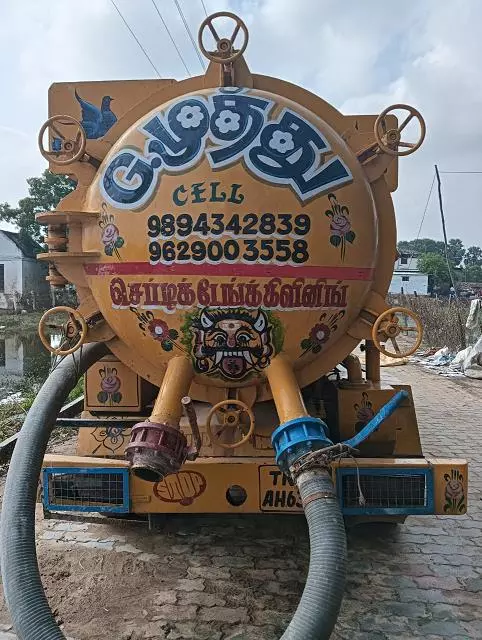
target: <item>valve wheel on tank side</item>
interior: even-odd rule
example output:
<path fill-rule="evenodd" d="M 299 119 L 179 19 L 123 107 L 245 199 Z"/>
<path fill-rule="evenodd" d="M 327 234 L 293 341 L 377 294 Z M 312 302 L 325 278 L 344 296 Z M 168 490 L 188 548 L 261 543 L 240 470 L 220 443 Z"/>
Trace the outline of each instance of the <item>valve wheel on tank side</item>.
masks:
<path fill-rule="evenodd" d="M 406 156 L 415 152 L 422 144 L 424 140 L 426 132 L 426 127 L 424 119 L 418 110 L 406 104 L 395 104 L 388 107 L 377 117 L 374 127 L 374 134 L 378 145 L 381 151 L 393 156 Z M 402 132 L 414 117 L 420 124 L 420 133 L 416 142 L 412 142 L 402 141 Z M 397 128 L 387 129 L 386 116 L 396 110 L 405 110 L 410 113 Z M 399 150 L 403 148 L 406 150 Z"/>
<path fill-rule="evenodd" d="M 254 433 L 255 423 L 255 419 L 252 409 L 243 402 L 236 399 L 226 399 L 214 405 L 209 412 L 206 421 L 206 428 L 211 440 L 212 445 L 217 445 L 227 449 L 234 449 L 239 447 L 248 442 Z M 222 436 L 227 433 L 233 436 L 239 430 L 241 438 L 233 442 L 222 442 Z M 220 415 L 221 423 L 216 425 L 212 425 L 214 414 Z M 240 419 L 245 413 L 250 423 L 246 424 Z"/>
<path fill-rule="evenodd" d="M 248 30 L 244 22 L 237 16 L 230 12 L 216 12 L 207 17 L 202 23 L 199 29 L 198 36 L 199 47 L 204 55 L 210 60 L 220 64 L 232 63 L 236 59 L 243 54 L 247 47 L 249 36 Z M 236 23 L 231 36 L 221 38 L 218 34 L 213 23 L 216 18 L 229 18 Z M 204 34 L 207 27 L 209 29 L 215 41 L 217 49 L 214 53 L 207 50 L 204 44 Z M 234 43 L 238 35 L 240 28 L 244 35 L 244 39 L 240 49 L 234 51 Z"/>
<path fill-rule="evenodd" d="M 375 322 L 372 328 L 372 340 L 379 351 L 385 355 L 394 358 L 403 358 L 412 355 L 419 347 L 422 341 L 423 335 L 423 328 L 420 319 L 416 313 L 404 307 L 394 307 L 387 310 L 380 315 Z M 415 342 L 408 345 L 404 344 L 400 345 L 396 338 L 408 338 L 409 334 L 415 336 Z M 383 343 L 387 344 L 388 340 L 392 343 L 394 351 L 390 351 Z M 409 325 L 407 319 L 411 319 L 415 324 Z"/>
<path fill-rule="evenodd" d="M 80 348 L 85 342 L 88 330 L 86 322 L 82 315 L 76 310 L 66 306 L 59 306 L 46 311 L 39 321 L 38 332 L 41 342 L 48 351 L 57 356 L 64 356 L 72 354 Z M 54 331 L 60 334 L 60 343 L 58 347 L 53 347 L 46 330 Z M 62 314 L 69 316 L 65 321 L 53 317 Z"/>
<path fill-rule="evenodd" d="M 71 164 L 81 159 L 84 155 L 87 141 L 85 132 L 80 122 L 71 116 L 67 115 L 56 115 L 49 118 L 42 126 L 39 133 L 38 140 L 39 149 L 42 156 L 50 162 L 62 166 Z M 44 145 L 44 136 L 47 131 L 50 133 L 48 143 L 50 150 L 47 150 Z M 76 126 L 75 132 L 75 136 L 70 135 L 71 131 L 67 132 L 62 130 L 63 127 L 71 127 Z M 52 144 L 50 141 L 51 136 Z"/>

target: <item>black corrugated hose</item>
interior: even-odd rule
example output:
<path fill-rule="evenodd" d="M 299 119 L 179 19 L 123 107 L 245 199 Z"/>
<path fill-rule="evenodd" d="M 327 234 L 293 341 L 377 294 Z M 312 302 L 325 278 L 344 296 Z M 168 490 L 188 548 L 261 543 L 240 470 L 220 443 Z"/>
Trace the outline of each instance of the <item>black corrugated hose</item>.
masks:
<path fill-rule="evenodd" d="M 307 580 L 299 605 L 281 640 L 329 640 L 336 621 L 344 593 L 346 565 L 346 536 L 343 518 L 328 469 L 320 467 L 302 473 L 296 480 L 305 509 L 309 529 L 310 545 L 310 562 Z"/>
<path fill-rule="evenodd" d="M 80 375 L 109 351 L 103 343 L 95 343 L 83 347 L 81 356 L 77 353 L 64 359 L 50 375 L 40 390 L 28 413 L 18 439 L 11 461 L 6 481 L 1 518 L 1 567 L 4 593 L 18 640 L 66 640 L 59 628 L 49 607 L 41 581 L 36 553 L 35 538 L 35 516 L 37 487 L 43 459 L 49 437 L 58 415 L 70 392 L 75 386 Z"/>

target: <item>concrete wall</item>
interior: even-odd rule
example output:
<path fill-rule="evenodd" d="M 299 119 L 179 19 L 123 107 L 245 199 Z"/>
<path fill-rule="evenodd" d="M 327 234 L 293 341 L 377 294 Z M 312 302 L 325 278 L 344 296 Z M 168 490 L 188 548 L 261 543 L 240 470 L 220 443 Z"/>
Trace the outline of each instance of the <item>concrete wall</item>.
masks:
<path fill-rule="evenodd" d="M 0 309 L 13 308 L 15 304 L 15 296 L 21 295 L 22 283 L 22 255 L 20 249 L 9 239 L 0 232 L 0 265 L 4 265 L 4 290 L 0 292 Z"/>
<path fill-rule="evenodd" d="M 394 273 L 391 282 L 389 292 L 396 294 L 401 293 L 402 289 L 405 294 L 412 294 L 416 293 L 419 295 L 428 295 L 428 275 L 420 273 L 421 272 L 415 273 L 406 272 L 405 274 L 399 273 Z M 403 280 L 403 277 L 408 278 L 408 280 Z"/>
<path fill-rule="evenodd" d="M 418 258 L 410 256 L 411 255 L 401 253 L 401 255 L 396 261 L 394 266 L 394 270 L 398 272 L 401 271 L 405 272 L 408 271 L 418 271 Z"/>
<path fill-rule="evenodd" d="M 24 355 L 24 348 L 20 336 L 16 334 L 0 338 L 0 376 L 7 374 L 18 375 L 23 375 Z"/>
<path fill-rule="evenodd" d="M 22 261 L 22 295 L 28 298 L 31 305 L 36 308 L 48 306 L 50 299 L 50 288 L 48 282 L 44 279 L 48 274 L 48 266 L 44 263 L 40 262 L 35 259 L 24 257 Z"/>

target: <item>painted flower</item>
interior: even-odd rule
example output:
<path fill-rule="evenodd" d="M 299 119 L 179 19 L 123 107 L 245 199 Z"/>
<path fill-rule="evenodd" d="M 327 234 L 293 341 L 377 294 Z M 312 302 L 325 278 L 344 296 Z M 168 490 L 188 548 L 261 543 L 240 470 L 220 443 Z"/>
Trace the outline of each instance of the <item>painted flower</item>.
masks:
<path fill-rule="evenodd" d="M 122 443 L 124 439 L 123 428 L 116 426 L 108 426 L 105 431 L 105 438 L 110 440 L 113 445 L 117 444 L 122 437 Z"/>
<path fill-rule="evenodd" d="M 169 330 L 168 326 L 166 322 L 160 319 L 152 319 L 148 325 L 148 329 L 151 334 L 153 338 L 161 342 L 169 338 Z"/>
<path fill-rule="evenodd" d="M 331 333 L 331 329 L 327 325 L 323 323 L 319 323 L 312 328 L 310 332 L 310 339 L 313 345 L 317 345 L 315 344 L 321 345 L 328 341 Z"/>
<path fill-rule="evenodd" d="M 214 123 L 221 133 L 225 134 L 231 131 L 238 131 L 240 128 L 240 115 L 230 110 L 222 110 L 217 118 Z"/>
<path fill-rule="evenodd" d="M 275 131 L 272 136 L 268 144 L 270 148 L 283 154 L 284 154 L 294 149 L 294 143 L 292 134 L 288 132 L 280 131 Z"/>
<path fill-rule="evenodd" d="M 112 374 L 103 378 L 101 382 L 101 386 L 102 390 L 108 393 L 112 394 L 116 392 L 120 389 L 121 382 L 118 376 Z"/>
<path fill-rule="evenodd" d="M 357 409 L 356 414 L 357 420 L 361 423 L 367 424 L 374 416 L 374 412 L 372 408 L 368 406 L 362 406 Z"/>
<path fill-rule="evenodd" d="M 330 222 L 330 229 L 332 234 L 342 237 L 346 235 L 351 229 L 351 223 L 347 215 L 341 212 L 336 212 L 333 216 Z"/>
<path fill-rule="evenodd" d="M 463 485 L 459 480 L 453 479 L 447 483 L 445 491 L 445 495 L 447 500 L 451 500 L 455 501 L 462 497 L 463 493 Z"/>
<path fill-rule="evenodd" d="M 192 106 L 184 105 L 176 117 L 176 119 L 181 125 L 185 129 L 194 129 L 198 127 L 204 118 L 204 114 L 202 112 L 200 107 L 196 105 Z"/>
<path fill-rule="evenodd" d="M 119 237 L 119 230 L 116 225 L 109 223 L 105 227 L 102 232 L 101 238 L 104 245 L 114 245 Z"/>

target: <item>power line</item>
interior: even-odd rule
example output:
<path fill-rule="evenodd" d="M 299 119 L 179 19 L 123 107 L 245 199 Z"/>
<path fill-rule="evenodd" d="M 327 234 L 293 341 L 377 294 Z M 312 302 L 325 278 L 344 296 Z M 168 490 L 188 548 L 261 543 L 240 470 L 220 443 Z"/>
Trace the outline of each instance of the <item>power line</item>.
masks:
<path fill-rule="evenodd" d="M 190 29 L 185 17 L 179 4 L 178 0 L 173 0 L 176 6 L 179 14 L 182 20 L 189 37 L 196 53 L 202 67 L 204 71 L 206 68 L 205 62 L 200 53 L 197 46 Z"/>
<path fill-rule="evenodd" d="M 439 206 L 441 218 L 444 241 L 445 255 L 447 267 L 456 302 L 456 311 L 457 315 L 462 349 L 466 347 L 465 333 L 464 330 L 458 302 L 459 302 L 456 286 L 451 264 L 449 259 L 448 244 L 445 221 L 445 217 L 443 207 L 443 203 L 441 187 L 441 182 L 438 168 L 435 164 L 435 171 L 438 187 L 438 192 Z"/>
<path fill-rule="evenodd" d="M 155 71 L 159 78 L 161 78 L 161 75 L 159 71 L 156 67 L 149 55 L 131 28 L 116 4 L 114 0 L 110 0 L 111 4 L 112 4 L 125 25 L 135 40 L 149 62 Z"/>
<path fill-rule="evenodd" d="M 201 0 L 201 3 L 204 10 L 204 12 L 206 16 L 207 17 L 208 17 L 208 13 L 205 5 L 204 0 Z"/>
<path fill-rule="evenodd" d="M 427 212 L 431 197 L 435 182 L 436 179 L 436 175 L 434 174 L 430 189 L 422 216 L 417 235 L 416 240 L 418 240 L 419 239 L 424 220 Z M 409 268 L 413 259 L 412 255 L 408 264 Z"/>
<path fill-rule="evenodd" d="M 427 212 L 431 197 L 436 178 L 434 174 L 433 178 L 426 203 L 420 224 L 417 235 L 417 239 L 418 241 L 420 235 L 423 223 Z"/>
<path fill-rule="evenodd" d="M 155 0 L 151 0 L 154 7 L 168 34 L 170 39 L 176 50 L 181 61 L 189 76 L 193 76 L 189 69 L 176 43 L 165 21 L 162 16 L 158 7 Z"/>
<path fill-rule="evenodd" d="M 482 171 L 439 171 L 440 174 L 482 174 Z"/>

